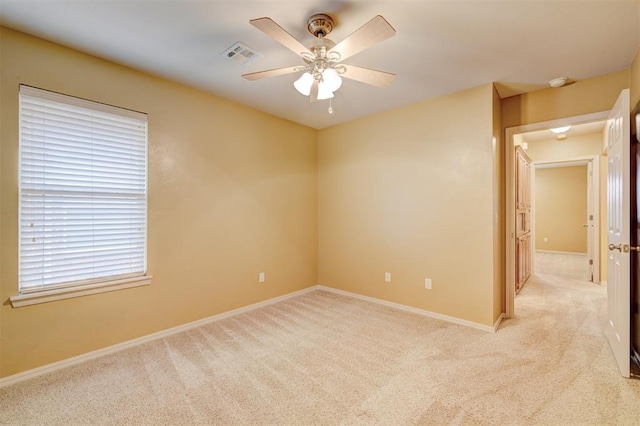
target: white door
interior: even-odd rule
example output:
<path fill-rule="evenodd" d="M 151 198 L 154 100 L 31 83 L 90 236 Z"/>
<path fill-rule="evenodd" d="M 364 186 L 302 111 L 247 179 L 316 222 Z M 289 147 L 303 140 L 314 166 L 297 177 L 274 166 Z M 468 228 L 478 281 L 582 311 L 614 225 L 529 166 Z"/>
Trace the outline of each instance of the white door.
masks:
<path fill-rule="evenodd" d="M 629 377 L 630 373 L 630 256 L 636 253 L 629 253 L 630 229 L 630 161 L 629 90 L 625 89 L 621 93 L 612 110 L 607 121 L 608 165 L 607 193 L 608 231 L 608 261 L 607 290 L 608 294 L 607 335 L 617 363 L 623 377 Z"/>

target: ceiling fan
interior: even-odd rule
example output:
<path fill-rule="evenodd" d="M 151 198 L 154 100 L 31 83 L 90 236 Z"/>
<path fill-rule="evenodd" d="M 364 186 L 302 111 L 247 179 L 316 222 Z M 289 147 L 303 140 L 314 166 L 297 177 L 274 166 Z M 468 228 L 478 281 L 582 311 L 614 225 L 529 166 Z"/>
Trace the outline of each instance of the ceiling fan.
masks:
<path fill-rule="evenodd" d="M 302 72 L 302 76 L 293 84 L 302 95 L 309 96 L 311 102 L 332 98 L 334 93 L 342 84 L 341 76 L 353 80 L 379 87 L 387 87 L 395 80 L 395 74 L 344 64 L 342 61 L 395 35 L 395 29 L 379 14 L 338 44 L 325 37 L 331 32 L 334 26 L 334 20 L 327 14 L 315 14 L 309 18 L 307 28 L 315 38 L 314 43 L 307 48 L 274 21 L 267 17 L 250 20 L 249 23 L 301 57 L 304 65 L 280 68 L 245 74 L 242 76 L 249 81 L 293 73 Z"/>

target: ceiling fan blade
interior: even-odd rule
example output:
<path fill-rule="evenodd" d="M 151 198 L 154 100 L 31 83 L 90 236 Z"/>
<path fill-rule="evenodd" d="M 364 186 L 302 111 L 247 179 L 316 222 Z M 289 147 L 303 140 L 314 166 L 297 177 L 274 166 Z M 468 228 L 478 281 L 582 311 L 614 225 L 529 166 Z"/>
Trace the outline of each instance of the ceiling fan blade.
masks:
<path fill-rule="evenodd" d="M 350 35 L 345 39 L 332 48 L 330 52 L 335 52 L 340 53 L 341 61 L 360 52 L 395 35 L 396 31 L 382 16 L 378 15 L 372 19 Z"/>
<path fill-rule="evenodd" d="M 253 81 L 265 78 L 274 77 L 291 73 L 298 72 L 300 67 L 296 66 L 290 66 L 292 67 L 287 67 L 268 70 L 257 72 L 245 74 L 242 75 L 245 79 Z"/>
<path fill-rule="evenodd" d="M 310 50 L 303 45 L 274 21 L 266 16 L 262 18 L 254 19 L 249 21 L 251 25 L 252 25 L 269 36 L 298 55 L 305 53 L 311 54 Z"/>
<path fill-rule="evenodd" d="M 318 92 L 319 88 L 319 84 L 318 80 L 314 79 L 312 84 L 310 93 L 309 97 L 310 103 L 313 103 L 317 101 Z"/>
<path fill-rule="evenodd" d="M 395 74 L 349 65 L 343 64 L 346 70 L 341 76 L 364 83 L 383 88 L 389 86 L 395 80 L 396 76 Z"/>

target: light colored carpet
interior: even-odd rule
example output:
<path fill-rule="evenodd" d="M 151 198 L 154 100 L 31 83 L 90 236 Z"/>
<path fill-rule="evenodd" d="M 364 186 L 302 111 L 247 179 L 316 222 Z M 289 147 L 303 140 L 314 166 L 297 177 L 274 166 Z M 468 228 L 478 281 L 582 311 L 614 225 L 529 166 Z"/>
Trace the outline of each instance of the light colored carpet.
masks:
<path fill-rule="evenodd" d="M 0 389 L 0 423 L 14 425 L 180 425 L 199 424 L 234 425 L 341 425 L 361 424 L 394 425 L 410 424 L 423 425 L 467 424 L 472 425 L 574 425 L 640 424 L 640 381 L 621 378 L 603 333 L 606 293 L 603 287 L 576 279 L 558 277 L 541 269 L 522 291 L 516 301 L 517 319 L 505 321 L 496 335 L 326 292 L 317 291 L 34 379 Z"/>

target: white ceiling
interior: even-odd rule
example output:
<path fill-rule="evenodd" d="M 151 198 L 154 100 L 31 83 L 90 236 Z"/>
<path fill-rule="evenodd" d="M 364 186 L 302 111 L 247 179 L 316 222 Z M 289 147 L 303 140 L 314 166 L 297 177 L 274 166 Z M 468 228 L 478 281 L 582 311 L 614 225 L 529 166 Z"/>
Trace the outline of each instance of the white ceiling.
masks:
<path fill-rule="evenodd" d="M 580 80 L 628 68 L 640 43 L 640 1 L 551 1 L 537 0 L 465 1 L 391 0 L 383 1 L 297 0 L 160 0 L 0 0 L 0 23 L 116 62 L 190 85 L 217 95 L 314 128 L 323 128 L 368 115 L 491 82 L 497 82 L 502 97 L 545 87 L 550 79 L 562 76 Z M 348 59 L 345 63 L 396 73 L 398 77 L 390 88 L 381 89 L 346 79 L 333 100 L 334 114 L 327 114 L 328 100 L 311 104 L 292 87 L 296 74 L 249 82 L 240 76 L 244 73 L 301 64 L 299 57 L 247 23 L 250 19 L 269 16 L 306 45 L 313 38 L 306 30 L 307 18 L 314 13 L 329 13 L 336 21 L 336 27 L 329 37 L 337 43 L 376 15 L 383 15 L 397 31 L 396 36 Z M 241 42 L 265 55 L 246 68 L 220 55 L 235 42 Z"/>

